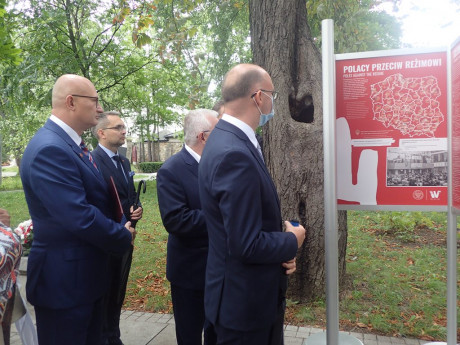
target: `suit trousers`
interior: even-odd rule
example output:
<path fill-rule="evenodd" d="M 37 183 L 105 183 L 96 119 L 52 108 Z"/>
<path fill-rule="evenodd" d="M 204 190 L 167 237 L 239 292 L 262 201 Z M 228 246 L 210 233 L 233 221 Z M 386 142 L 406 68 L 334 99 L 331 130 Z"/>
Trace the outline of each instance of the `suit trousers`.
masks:
<path fill-rule="evenodd" d="M 100 345 L 102 338 L 102 297 L 96 301 L 96 302 L 67 309 L 51 309 L 35 306 L 36 319 L 38 340 L 40 345 Z"/>
<path fill-rule="evenodd" d="M 119 325 L 122 306 L 124 302 L 129 274 L 132 260 L 133 246 L 121 257 L 117 256 L 111 256 L 109 262 L 108 268 L 110 276 L 109 288 L 103 300 L 103 331 L 104 343 L 106 343 L 108 339 L 120 339 L 120 332 Z"/>
<path fill-rule="evenodd" d="M 213 326 L 209 321 L 205 319 L 204 304 L 204 290 L 185 289 L 174 284 L 171 284 L 171 295 L 176 328 L 176 337 L 178 345 L 202 345 L 202 334 L 204 331 L 204 345 L 216 345 L 216 337 Z"/>
<path fill-rule="evenodd" d="M 239 331 L 226 328 L 220 325 L 218 321 L 214 328 L 217 335 L 217 345 L 245 345 L 249 344 L 254 345 L 284 345 L 284 323 L 285 303 L 285 299 L 283 298 L 278 310 L 278 312 L 275 321 L 267 327 L 262 329 L 251 331 Z M 257 318 L 257 315 L 253 316 Z"/>

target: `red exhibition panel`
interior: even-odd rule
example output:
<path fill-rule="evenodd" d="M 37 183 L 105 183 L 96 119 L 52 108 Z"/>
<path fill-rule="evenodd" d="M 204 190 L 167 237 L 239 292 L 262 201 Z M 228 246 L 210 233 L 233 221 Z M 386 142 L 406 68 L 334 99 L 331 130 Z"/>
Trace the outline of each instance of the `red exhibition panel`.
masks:
<path fill-rule="evenodd" d="M 354 58 L 336 59 L 336 105 L 337 181 L 337 195 L 339 204 L 373 205 L 396 205 L 443 206 L 447 205 L 448 160 L 447 141 L 447 51 L 407 53 L 407 51 L 392 51 L 393 55 L 381 56 L 350 54 Z"/>

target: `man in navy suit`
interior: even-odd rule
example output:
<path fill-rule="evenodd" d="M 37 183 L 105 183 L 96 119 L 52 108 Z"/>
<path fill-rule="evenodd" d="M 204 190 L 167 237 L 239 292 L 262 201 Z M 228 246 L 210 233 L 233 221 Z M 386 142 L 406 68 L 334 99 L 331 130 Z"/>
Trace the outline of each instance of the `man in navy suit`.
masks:
<path fill-rule="evenodd" d="M 185 117 L 184 126 L 185 144 L 181 151 L 170 158 L 162 165 L 157 174 L 157 190 L 159 206 L 162 219 L 165 228 L 169 233 L 167 248 L 167 277 L 171 284 L 171 292 L 176 328 L 176 336 L 178 345 L 195 345 L 202 344 L 202 333 L 204 328 L 204 343 L 210 345 L 215 344 L 215 336 L 210 323 L 205 321 L 204 304 L 204 294 L 205 272 L 208 249 L 208 235 L 199 197 L 198 186 L 198 166 L 203 149 L 211 132 L 218 121 L 216 112 L 211 110 L 197 109 L 189 112 Z"/>
<path fill-rule="evenodd" d="M 110 183 L 110 177 L 113 177 L 120 199 L 125 217 L 130 221 L 138 221 L 142 216 L 143 210 L 141 206 L 134 210 L 134 206 L 136 195 L 131 169 L 128 159 L 124 156 L 118 153 L 118 148 L 125 143 L 126 127 L 118 112 L 110 111 L 112 112 L 105 112 L 99 115 L 98 124 L 92 129 L 93 135 L 98 139 L 99 144 L 92 154 L 106 182 Z M 121 310 L 125 297 L 128 278 L 132 260 L 133 247 L 121 257 L 113 254 L 110 258 L 109 266 L 110 282 L 110 286 L 104 300 L 103 345 L 123 345 L 120 336 L 120 330 L 119 325 Z"/>
<path fill-rule="evenodd" d="M 199 166 L 199 193 L 209 235 L 209 250 L 206 273 L 205 300 L 206 317 L 215 325 L 218 344 L 252 344 L 263 345 L 283 343 L 283 327 L 287 279 L 286 275 L 295 272 L 295 254 L 305 239 L 305 229 L 301 226 L 295 227 L 285 221 L 286 232 L 283 232 L 280 204 L 275 187 L 263 160 L 255 135 L 256 128 L 266 123 L 274 114 L 274 100 L 277 95 L 269 74 L 258 65 L 242 64 L 233 68 L 227 73 L 222 86 L 222 97 L 225 103 L 225 112 L 209 138 Z"/>
<path fill-rule="evenodd" d="M 102 332 L 102 298 L 108 287 L 107 265 L 110 253 L 122 255 L 130 248 L 133 238 L 134 230 L 124 218 L 120 224 L 112 220 L 113 210 L 107 185 L 80 138 L 84 131 L 97 124 L 97 116 L 103 111 L 98 102 L 98 95 L 94 86 L 88 79 L 75 75 L 63 75 L 56 81 L 52 93 L 52 115 L 30 141 L 24 153 L 20 170 L 25 195 L 34 227 L 34 240 L 28 259 L 26 291 L 29 302 L 34 305 L 39 343 L 45 345 L 100 345 Z"/>

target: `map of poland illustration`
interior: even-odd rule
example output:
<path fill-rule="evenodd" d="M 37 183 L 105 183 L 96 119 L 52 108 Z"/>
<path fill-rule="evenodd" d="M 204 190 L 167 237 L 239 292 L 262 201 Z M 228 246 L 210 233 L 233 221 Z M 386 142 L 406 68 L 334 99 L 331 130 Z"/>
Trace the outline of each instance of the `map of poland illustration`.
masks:
<path fill-rule="evenodd" d="M 382 81 L 371 85 L 371 98 L 373 105 L 374 120 L 380 121 L 387 128 L 391 127 L 398 130 L 403 134 L 411 137 L 416 136 L 423 136 L 434 137 L 434 133 L 439 125 L 444 121 L 444 116 L 441 111 L 439 102 L 437 100 L 441 94 L 437 79 L 433 76 L 429 76 L 417 78 L 405 78 L 400 74 L 395 74 L 388 77 Z"/>

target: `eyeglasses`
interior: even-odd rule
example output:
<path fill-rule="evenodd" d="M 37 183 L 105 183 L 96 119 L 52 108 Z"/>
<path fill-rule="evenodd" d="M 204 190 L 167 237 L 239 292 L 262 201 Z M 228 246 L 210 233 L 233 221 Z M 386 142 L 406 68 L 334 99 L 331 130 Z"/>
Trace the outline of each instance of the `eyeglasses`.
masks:
<path fill-rule="evenodd" d="M 273 93 L 272 94 L 273 100 L 276 100 L 278 96 L 278 92 L 274 90 L 267 90 L 261 89 L 253 93 L 250 97 L 252 98 L 256 95 L 258 91 L 267 92 Z"/>
<path fill-rule="evenodd" d="M 200 132 L 201 133 L 203 133 L 203 140 L 204 138 L 204 133 L 210 132 L 210 130 L 205 130 Z M 199 135 L 197 135 L 197 138 L 199 138 Z"/>
<path fill-rule="evenodd" d="M 99 102 L 98 104 L 99 98 L 96 96 L 90 96 L 74 94 L 71 94 L 71 96 L 75 97 L 88 98 L 94 100 L 96 103 L 96 109 L 99 105 Z"/>
<path fill-rule="evenodd" d="M 124 125 L 116 125 L 118 126 L 111 127 L 101 128 L 105 130 L 106 129 L 111 129 L 116 130 L 120 132 L 123 132 L 121 131 L 126 130 L 126 126 Z"/>

